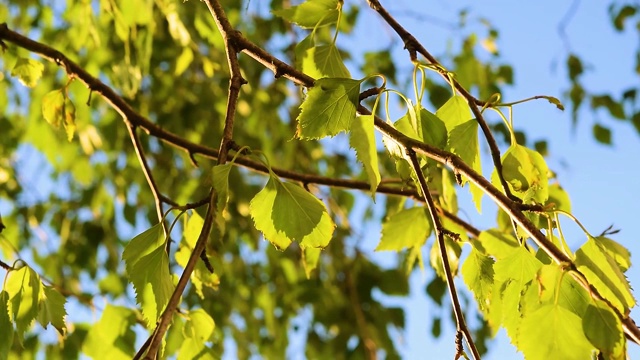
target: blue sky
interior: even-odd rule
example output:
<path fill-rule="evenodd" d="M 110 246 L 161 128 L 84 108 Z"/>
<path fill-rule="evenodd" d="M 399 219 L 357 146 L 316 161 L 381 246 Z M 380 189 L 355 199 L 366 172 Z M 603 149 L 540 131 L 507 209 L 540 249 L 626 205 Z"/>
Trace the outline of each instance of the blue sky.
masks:
<path fill-rule="evenodd" d="M 513 101 L 535 95 L 552 95 L 563 100 L 563 92 L 569 87 L 564 65 L 569 52 L 575 53 L 583 59 L 588 70 L 582 79 L 586 89 L 594 93 L 605 92 L 620 94 L 622 90 L 638 85 L 638 76 L 633 71 L 634 52 L 638 42 L 637 33 L 619 34 L 612 29 L 607 10 L 608 2 L 576 1 L 576 12 L 566 24 L 567 44 L 561 38 L 557 29 L 573 2 L 535 1 L 481 1 L 405 1 L 383 2 L 402 24 L 420 40 L 436 56 L 447 51 L 448 46 L 457 50 L 461 33 L 442 26 L 440 21 L 420 19 L 418 15 L 453 23 L 457 20 L 459 9 L 469 9 L 469 20 L 485 17 L 499 30 L 498 46 L 502 62 L 512 65 L 515 71 L 515 85 L 502 94 L 503 101 Z M 640 243 L 636 237 L 637 218 L 640 213 L 640 189 L 635 185 L 640 175 L 640 168 L 633 165 L 640 154 L 640 136 L 629 123 L 618 123 L 603 112 L 581 111 L 577 127 L 572 126 L 569 110 L 563 113 L 543 100 L 515 106 L 514 121 L 516 128 L 526 131 L 528 139 L 548 139 L 549 155 L 547 162 L 571 197 L 573 213 L 593 234 L 599 234 L 610 225 L 622 231 L 612 237 L 631 251 L 633 265 L 627 273 L 632 285 L 637 289 L 640 283 Z M 433 339 L 430 333 L 431 317 L 442 312 L 424 294 L 424 288 L 431 278 L 431 271 L 414 273 L 411 278 L 412 295 L 407 307 L 407 331 L 402 336 L 402 353 L 408 359 L 440 359 L 453 358 L 455 350 L 453 345 L 454 329 L 450 322 L 443 322 L 443 333 L 439 339 Z M 381 20 L 367 16 L 369 23 L 360 23 L 361 27 L 366 26 L 367 39 L 382 39 L 376 43 L 357 38 L 353 45 L 377 50 L 396 36 L 385 29 Z M 463 196 L 461 207 L 472 223 L 482 229 L 495 225 L 495 209 L 486 199 L 483 205 L 483 215 L 478 215 L 467 197 Z M 502 329 L 484 359 L 517 359 L 522 357 L 509 342 Z M 590 129 L 596 121 L 611 128 L 614 146 L 608 147 L 596 144 Z M 561 222 L 569 245 L 576 250 L 587 238 L 568 218 Z M 640 357 L 640 346 L 630 345 L 630 358 Z M 483 165 L 490 164 L 486 145 L 483 150 Z M 485 28 L 477 22 L 470 28 L 486 34 Z M 632 318 L 640 319 L 638 308 L 632 310 Z M 491 169 L 485 165 L 485 176 Z M 463 281 L 458 281 L 458 287 L 464 287 Z M 397 55 L 402 56 L 399 48 Z"/>

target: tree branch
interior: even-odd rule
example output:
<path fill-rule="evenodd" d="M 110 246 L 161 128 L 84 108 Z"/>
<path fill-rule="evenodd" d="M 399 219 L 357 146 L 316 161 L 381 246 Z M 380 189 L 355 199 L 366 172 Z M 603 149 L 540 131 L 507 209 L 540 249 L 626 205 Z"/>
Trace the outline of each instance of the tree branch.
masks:
<path fill-rule="evenodd" d="M 437 214 L 438 210 L 429 191 L 427 183 L 414 150 L 407 148 L 406 151 L 411 163 L 413 169 L 416 175 L 431 217 L 437 242 L 439 248 L 451 300 L 456 320 L 457 332 L 463 334 L 475 360 L 479 360 L 480 356 L 465 321 L 455 286 L 453 276 L 449 262 L 445 241 L 445 234 L 450 235 L 451 233 L 443 227 L 440 219 Z M 457 359 L 462 355 L 459 348 L 455 358 Z"/>

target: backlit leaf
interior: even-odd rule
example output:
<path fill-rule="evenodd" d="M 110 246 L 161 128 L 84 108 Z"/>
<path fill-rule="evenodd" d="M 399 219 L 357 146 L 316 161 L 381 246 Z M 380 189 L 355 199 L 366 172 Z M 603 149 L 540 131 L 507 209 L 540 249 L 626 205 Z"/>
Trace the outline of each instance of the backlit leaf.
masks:
<path fill-rule="evenodd" d="M 419 246 L 425 243 L 426 240 L 433 230 L 428 216 L 427 209 L 423 207 L 413 207 L 396 213 L 387 219 L 382 226 L 382 238 L 375 251 L 398 251 L 415 246 Z"/>
<path fill-rule="evenodd" d="M 189 312 L 187 320 L 182 331 L 184 338 L 179 352 L 178 359 L 213 359 L 213 357 L 210 353 L 211 351 L 205 344 L 210 341 L 214 331 L 215 327 L 214 321 L 208 313 L 201 309 L 197 309 Z"/>
<path fill-rule="evenodd" d="M 601 301 L 596 301 L 594 305 L 589 305 L 586 310 L 582 318 L 582 324 L 584 333 L 591 344 L 601 351 L 606 359 L 611 359 L 622 360 L 626 359 L 625 338 L 621 323 L 619 318 L 611 309 L 611 308 Z"/>
<path fill-rule="evenodd" d="M 480 161 L 480 153 L 478 137 L 478 124 L 476 120 L 472 119 L 459 124 L 449 131 L 447 143 L 447 149 L 461 158 L 464 162 L 475 170 L 479 174 L 483 173 Z M 472 194 L 472 198 L 478 211 L 481 212 L 481 199 L 484 192 L 472 184 L 470 190 Z M 463 178 L 463 183 L 469 181 L 465 178 Z M 445 125 L 449 128 L 449 126 L 445 121 Z"/>
<path fill-rule="evenodd" d="M 10 294 L 4 290 L 0 292 L 0 329 L 2 329 L 3 334 L 0 338 L 0 360 L 6 360 L 11 348 L 13 344 L 13 340 L 15 331 L 13 324 L 9 315 L 9 300 Z"/>
<path fill-rule="evenodd" d="M 121 360 L 130 359 L 135 352 L 134 344 L 136 336 L 132 328 L 136 323 L 136 316 L 133 310 L 124 307 L 107 304 L 99 321 L 92 326 L 87 336 L 82 344 L 82 352 L 89 357 L 96 359 L 100 359 Z"/>
<path fill-rule="evenodd" d="M 69 97 L 65 93 L 63 89 L 59 90 L 53 90 L 45 95 L 42 100 L 42 110 L 43 116 L 48 123 L 55 127 L 59 127 L 61 123 L 66 130 L 68 141 L 72 140 L 76 129 L 75 118 L 75 106 Z"/>
<path fill-rule="evenodd" d="M 314 87 L 310 88 L 306 98 L 300 106 L 301 112 L 298 118 L 298 137 L 304 139 L 315 139 L 330 136 L 334 136 L 340 132 L 349 130 L 352 122 L 356 115 L 356 108 L 359 102 L 360 83 L 362 81 L 342 78 L 324 78 L 316 81 Z"/>
<path fill-rule="evenodd" d="M 299 5 L 284 9 L 271 11 L 276 15 L 303 28 L 314 28 L 316 25 L 321 26 L 333 24 L 337 22 L 340 9 L 339 0 L 308 0 Z"/>
<path fill-rule="evenodd" d="M 21 343 L 23 339 L 25 331 L 29 328 L 38 315 L 41 289 L 42 284 L 38 275 L 33 269 L 26 265 L 19 269 L 11 271 L 7 274 L 7 278 L 3 289 L 9 294 L 10 302 L 10 314 L 16 326 L 16 333 Z"/>
<path fill-rule="evenodd" d="M 321 249 L 310 247 L 305 247 L 302 252 L 302 257 L 303 265 L 305 272 L 307 278 L 310 278 L 312 273 L 317 267 L 318 262 L 321 254 Z"/>
<path fill-rule="evenodd" d="M 517 144 L 513 144 L 505 153 L 502 158 L 502 163 L 503 169 L 502 173 L 505 180 L 511 187 L 515 195 L 522 197 L 525 202 L 532 199 L 541 204 L 545 204 L 549 196 L 548 173 L 548 168 L 544 159 L 538 152 Z M 494 185 L 499 186 L 499 181 L 495 169 L 491 179 Z"/>
<path fill-rule="evenodd" d="M 39 323 L 46 329 L 49 324 L 53 325 L 62 336 L 66 333 L 66 327 L 64 319 L 67 314 L 65 308 L 66 299 L 55 289 L 49 286 L 43 286 L 43 293 L 39 305 L 38 317 L 37 318 Z"/>
<path fill-rule="evenodd" d="M 491 304 L 491 300 L 494 276 L 493 264 L 496 262 L 493 259 L 481 253 L 473 247 L 470 253 L 464 262 L 461 269 L 462 278 L 467 286 L 472 292 L 478 304 L 479 309 L 486 313 Z"/>
<path fill-rule="evenodd" d="M 339 51 L 334 44 L 316 46 L 313 38 L 314 34 L 312 33 L 298 44 L 295 49 L 297 67 L 306 74 L 316 79 L 325 78 L 350 78 L 351 76 L 343 61 Z"/>
<path fill-rule="evenodd" d="M 527 360 L 543 360 L 554 359 L 577 360 L 590 359 L 593 348 L 582 331 L 582 322 L 580 317 L 568 310 L 558 305 L 549 304 L 541 307 L 523 318 L 520 331 L 521 335 L 519 346 Z"/>
<path fill-rule="evenodd" d="M 629 283 L 619 266 L 616 262 L 596 239 L 591 238 L 576 251 L 575 263 L 578 269 L 586 278 L 598 291 L 598 292 L 623 314 L 635 305 L 635 300 L 631 292 Z"/>
<path fill-rule="evenodd" d="M 356 155 L 358 159 L 363 165 L 369 179 L 371 195 L 375 198 L 376 189 L 381 180 L 378 164 L 378 157 L 374 133 L 374 119 L 373 115 L 364 115 L 356 118 L 351 127 L 350 136 L 350 146 L 356 150 Z"/>
<path fill-rule="evenodd" d="M 459 260 L 461 253 L 461 248 L 458 243 L 447 236 L 444 240 L 449 267 L 453 276 L 457 275 L 459 266 Z M 442 258 L 439 242 L 435 241 L 431 248 L 430 255 L 430 262 L 436 273 L 439 276 L 443 279 L 446 279 L 446 274 Z"/>
<path fill-rule="evenodd" d="M 31 88 L 35 86 L 42 75 L 44 68 L 44 64 L 32 59 L 19 57 L 17 61 L 13 69 L 12 68 L 11 76 L 18 77 L 18 80 L 24 85 Z"/>
<path fill-rule="evenodd" d="M 175 255 L 176 262 L 182 267 L 186 267 L 189 258 L 195 246 L 204 225 L 204 220 L 196 211 L 188 218 L 184 230 L 184 239 L 180 243 L 178 250 Z M 204 288 L 208 287 L 212 289 L 217 289 L 220 282 L 218 274 L 210 272 L 202 261 L 198 261 L 191 276 L 191 281 L 200 299 L 205 297 Z"/>
<path fill-rule="evenodd" d="M 276 177 L 272 175 L 264 189 L 259 192 L 250 202 L 250 212 L 256 226 L 275 247 L 280 250 L 286 249 L 292 241 L 298 241 L 302 247 L 324 248 L 330 242 L 335 226 L 323 203 L 300 186 L 290 183 L 283 183 Z"/>

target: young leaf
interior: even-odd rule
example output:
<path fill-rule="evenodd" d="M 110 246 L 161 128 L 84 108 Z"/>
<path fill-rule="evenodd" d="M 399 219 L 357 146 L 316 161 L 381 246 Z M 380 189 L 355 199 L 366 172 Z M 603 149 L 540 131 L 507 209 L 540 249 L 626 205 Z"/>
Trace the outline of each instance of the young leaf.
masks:
<path fill-rule="evenodd" d="M 455 127 L 472 119 L 471 113 L 465 98 L 459 95 L 457 95 L 452 97 L 441 107 L 436 112 L 436 116 L 443 121 L 449 134 Z"/>
<path fill-rule="evenodd" d="M 460 245 L 449 237 L 445 237 L 445 247 L 450 268 L 453 276 L 457 274 L 459 266 L 459 260 L 461 253 L 461 249 Z M 444 280 L 446 280 L 446 275 L 442 259 L 439 242 L 435 241 L 431 248 L 430 255 L 430 262 L 436 273 L 439 276 Z"/>
<path fill-rule="evenodd" d="M 495 262 L 492 258 L 482 254 L 474 247 L 467 258 L 463 263 L 461 271 L 462 277 L 469 290 L 471 290 L 478 304 L 479 309 L 483 312 L 487 313 L 491 305 L 492 292 L 494 279 L 494 273 L 493 266 Z"/>
<path fill-rule="evenodd" d="M 349 130 L 352 122 L 356 114 L 356 108 L 359 102 L 359 94 L 361 81 L 357 80 L 340 78 L 324 78 L 316 81 L 314 87 L 309 89 L 307 97 L 300 106 L 301 112 L 298 117 L 298 129 L 297 136 L 303 139 L 315 139 L 327 136 L 334 136 L 340 132 Z"/>
<path fill-rule="evenodd" d="M 180 55 L 176 61 L 176 66 L 174 72 L 174 76 L 180 76 L 188 67 L 193 61 L 194 55 L 193 57 L 193 52 L 190 47 L 185 47 Z"/>
<path fill-rule="evenodd" d="M 629 283 L 616 262 L 595 239 L 591 238 L 577 250 L 575 262 L 578 269 L 586 278 L 599 292 L 604 297 L 622 313 L 624 313 L 635 305 L 635 300 L 631 292 Z"/>
<path fill-rule="evenodd" d="M 545 204 L 549 196 L 548 173 L 548 168 L 544 159 L 539 153 L 518 144 L 513 144 L 502 157 L 503 174 L 504 178 L 510 185 L 515 194 L 524 197 L 524 201 L 532 199 L 541 204 Z M 495 185 L 499 184 L 497 173 L 494 169 L 491 180 Z"/>
<path fill-rule="evenodd" d="M 352 124 L 350 134 L 350 146 L 356 150 L 356 156 L 363 165 L 368 176 L 371 194 L 375 200 L 375 195 L 376 189 L 381 180 L 378 165 L 378 157 L 375 140 L 374 131 L 374 119 L 373 115 L 358 116 Z"/>
<path fill-rule="evenodd" d="M 72 140 L 76 129 L 75 120 L 75 107 L 72 101 L 65 95 L 64 90 L 55 90 L 51 91 L 44 96 L 42 100 L 42 110 L 43 116 L 48 123 L 55 127 L 59 127 L 61 123 L 66 130 L 68 141 Z"/>
<path fill-rule="evenodd" d="M 275 247 L 280 250 L 286 249 L 292 241 L 297 241 L 302 246 L 321 248 L 326 247 L 331 239 L 335 226 L 323 203 L 300 186 L 290 183 L 283 183 L 276 176 L 271 176 L 266 186 L 252 200 L 250 204 L 250 212 L 256 226 Z"/>
<path fill-rule="evenodd" d="M 64 319 L 67 314 L 64 306 L 66 301 L 66 300 L 55 288 L 48 286 L 43 286 L 43 295 L 40 300 L 37 321 L 46 329 L 49 324 L 53 325 L 58 331 L 63 337 L 67 331 Z"/>
<path fill-rule="evenodd" d="M 10 296 L 7 291 L 4 290 L 0 292 L 0 329 L 2 329 L 3 334 L 0 338 L 0 359 L 6 360 L 9 353 L 11 348 L 12 348 L 14 335 L 14 328 L 13 324 L 9 315 L 9 300 Z"/>
<path fill-rule="evenodd" d="M 179 248 L 175 255 L 176 262 L 181 266 L 185 267 L 192 252 L 195 247 L 198 238 L 204 224 L 204 219 L 196 212 L 194 212 L 188 219 L 184 229 L 184 240 L 180 242 Z M 199 297 L 205 299 L 204 288 L 208 287 L 214 290 L 218 288 L 220 281 L 219 276 L 215 273 L 211 273 L 206 267 L 203 262 L 198 261 L 194 270 L 191 276 L 191 281 Z M 214 177 L 214 188 L 216 181 Z"/>
<path fill-rule="evenodd" d="M 314 248 L 310 247 L 305 247 L 302 252 L 303 265 L 307 279 L 311 278 L 311 273 L 316 269 L 320 257 L 321 249 Z"/>
<path fill-rule="evenodd" d="M 206 343 L 211 340 L 215 327 L 214 321 L 208 313 L 201 309 L 197 309 L 189 312 L 188 319 L 185 324 L 183 330 L 184 339 L 179 352 L 178 359 L 207 359 L 208 357 L 202 355 L 209 353 L 210 349 L 206 345 Z"/>
<path fill-rule="evenodd" d="M 38 306 L 40 299 L 41 288 L 42 284 L 38 275 L 35 271 L 28 266 L 23 266 L 21 269 L 8 272 L 4 288 L 9 295 L 10 301 L 10 314 L 16 326 L 16 333 L 21 343 L 25 332 L 31 325 L 38 315 Z"/>
<path fill-rule="evenodd" d="M 542 360 L 555 359 L 574 360 L 590 359 L 593 347 L 584 334 L 580 317 L 568 310 L 556 304 L 544 305 L 530 314 L 526 314 L 522 320 L 518 347 L 524 354 L 527 360 Z"/>
<path fill-rule="evenodd" d="M 589 305 L 586 310 L 582 318 L 582 325 L 584 333 L 591 344 L 601 351 L 606 359 L 613 359 L 622 360 L 626 359 L 625 352 L 625 347 L 626 341 L 620 320 L 616 314 L 605 304 L 601 301 L 596 301 L 594 305 Z"/>
<path fill-rule="evenodd" d="M 419 112 L 420 116 L 422 131 L 422 140 L 426 143 L 441 149 L 445 149 L 448 138 L 447 128 L 445 125 L 444 121 L 434 114 L 422 107 Z"/>
<path fill-rule="evenodd" d="M 24 85 L 31 88 L 35 86 L 42 75 L 44 69 L 44 65 L 37 61 L 32 59 L 19 57 L 17 61 L 13 69 L 12 68 L 11 76 L 18 77 L 18 80 Z"/>
<path fill-rule="evenodd" d="M 142 306 L 142 312 L 150 327 L 154 326 L 158 318 L 164 309 L 169 300 L 174 288 L 171 275 L 169 271 L 169 261 L 164 246 L 160 246 L 152 252 L 139 259 L 133 266 L 132 271 L 129 275 L 129 279 L 133 284 L 136 291 L 136 296 L 137 302 Z"/>
<path fill-rule="evenodd" d="M 334 24 L 337 22 L 340 9 L 339 0 L 308 0 L 297 6 L 294 6 L 289 8 L 272 11 L 274 15 L 278 16 L 303 28 L 313 28 L 317 26 L 322 26 Z"/>
<path fill-rule="evenodd" d="M 134 345 L 136 336 L 132 328 L 136 323 L 136 316 L 133 310 L 124 307 L 107 304 L 99 321 L 94 324 L 88 332 L 87 336 L 82 344 L 82 352 L 89 357 L 96 359 L 122 360 L 131 359 L 131 354 L 135 353 Z"/>
<path fill-rule="evenodd" d="M 305 73 L 313 78 L 318 79 L 327 77 L 332 78 L 350 78 L 351 76 L 348 70 L 344 64 L 340 53 L 334 44 L 315 46 L 315 42 L 313 38 L 314 33 L 312 33 L 301 41 L 295 48 L 296 62 L 297 67 Z"/>
<path fill-rule="evenodd" d="M 173 290 L 173 284 L 168 265 L 169 260 L 164 248 L 165 241 L 161 223 L 134 237 L 124 249 L 122 257 L 125 263 L 130 282 L 135 286 L 137 302 L 141 305 L 143 314 L 149 325 L 153 325 L 164 308 Z"/>
<path fill-rule="evenodd" d="M 482 252 L 487 255 L 494 257 L 498 260 L 503 259 L 508 256 L 519 247 L 518 240 L 514 238 L 511 234 L 502 232 L 496 229 L 489 229 L 480 233 L 479 242 L 482 247 Z"/>
<path fill-rule="evenodd" d="M 432 226 L 427 213 L 427 209 L 423 207 L 412 207 L 414 208 L 405 209 L 396 213 L 387 219 L 382 227 L 382 239 L 374 251 L 398 251 L 415 246 L 422 246 L 431 233 Z"/>
<path fill-rule="evenodd" d="M 627 271 L 631 265 L 631 255 L 628 249 L 623 246 L 617 242 L 604 236 L 600 236 L 595 239 L 600 244 L 600 248 L 605 252 L 612 258 L 613 258 L 623 272 Z"/>
<path fill-rule="evenodd" d="M 472 119 L 460 124 L 451 129 L 448 134 L 447 149 L 461 158 L 465 163 L 473 168 L 477 173 L 482 174 L 482 169 L 480 159 L 480 152 L 478 138 L 478 122 Z M 470 190 L 472 194 L 472 198 L 478 211 L 481 212 L 481 200 L 483 193 L 478 187 L 472 185 Z M 467 181 L 467 179 L 463 179 L 463 183 Z M 449 129 L 449 124 L 445 123 L 447 126 Z"/>

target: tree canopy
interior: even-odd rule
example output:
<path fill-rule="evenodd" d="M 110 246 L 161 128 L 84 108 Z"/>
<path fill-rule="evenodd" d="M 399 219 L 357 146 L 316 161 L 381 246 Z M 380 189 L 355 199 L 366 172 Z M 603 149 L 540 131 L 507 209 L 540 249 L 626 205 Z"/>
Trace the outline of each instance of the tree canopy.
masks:
<path fill-rule="evenodd" d="M 410 291 L 408 278 L 414 271 L 432 274 L 425 291 L 450 317 L 424 319 L 437 338 L 444 320 L 455 326 L 455 358 L 478 359 L 489 351 L 490 341 L 501 327 L 526 359 L 625 359 L 631 343 L 640 343 L 640 329 L 629 315 L 636 301 L 627 274 L 631 266 L 630 251 L 616 240 L 613 227 L 594 235 L 573 215 L 570 198 L 546 160 L 548 143 L 519 131 L 513 109 L 526 102 L 568 110 L 575 125 L 585 106 L 640 130 L 636 85 L 619 93 L 591 90 L 583 78 L 589 62 L 575 52 L 566 53 L 567 89 L 565 96 L 539 95 L 524 99 L 505 99 L 502 89 L 513 85 L 514 69 L 500 58 L 496 45 L 500 32 L 485 19 L 486 33 L 463 32 L 460 47 L 435 57 L 421 34 L 410 32 L 383 0 L 228 1 L 115 0 L 54 2 L 10 0 L 0 5 L 0 117 L 2 156 L 0 160 L 0 262 L 5 275 L 0 294 L 0 359 L 31 358 L 207 358 L 291 357 L 291 343 L 303 342 L 295 356 L 346 359 L 400 358 L 398 335 L 405 327 L 408 311 L 378 296 L 407 297 Z M 342 39 L 355 38 L 363 23 L 385 28 L 397 41 L 372 52 L 344 45 Z M 608 9 L 614 29 L 628 32 L 632 21 L 640 25 L 639 5 L 614 3 Z M 584 229 L 584 241 L 577 247 L 569 246 L 561 227 L 571 220 Z M 612 145 L 611 124 L 598 120 L 592 127 L 595 142 Z M 381 224 L 380 237 L 371 243 L 355 224 Z M 463 213 L 479 211 L 493 225 L 479 229 Z M 462 9 L 456 28 L 466 29 L 469 12 Z M 457 199 L 468 194 L 472 200 L 467 209 Z M 483 198 L 498 208 L 483 212 Z M 377 253 L 385 253 L 391 262 L 380 261 Z M 640 75 L 640 46 L 635 71 Z"/>

